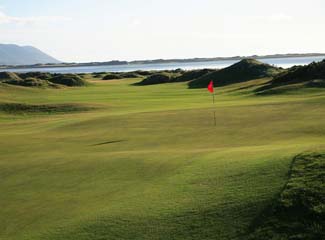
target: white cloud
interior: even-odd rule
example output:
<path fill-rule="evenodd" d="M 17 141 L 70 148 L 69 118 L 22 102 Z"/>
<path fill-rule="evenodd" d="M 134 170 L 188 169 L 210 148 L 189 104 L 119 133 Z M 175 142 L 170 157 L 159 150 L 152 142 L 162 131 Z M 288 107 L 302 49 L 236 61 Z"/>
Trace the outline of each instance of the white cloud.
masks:
<path fill-rule="evenodd" d="M 254 20 L 264 21 L 268 22 L 279 23 L 286 22 L 290 22 L 294 20 L 294 17 L 286 14 L 280 13 L 281 14 L 277 14 L 266 16 L 256 16 L 250 17 Z"/>
<path fill-rule="evenodd" d="M 134 26 L 138 26 L 142 24 L 141 20 L 137 19 L 138 18 L 133 18 L 131 21 L 131 25 Z"/>
<path fill-rule="evenodd" d="M 50 22 L 67 21 L 72 19 L 66 17 L 60 16 L 44 16 L 26 17 L 18 17 L 10 16 L 1 11 L 1 7 L 0 9 L 0 24 L 6 24 L 11 23 L 20 24 L 39 23 Z"/>

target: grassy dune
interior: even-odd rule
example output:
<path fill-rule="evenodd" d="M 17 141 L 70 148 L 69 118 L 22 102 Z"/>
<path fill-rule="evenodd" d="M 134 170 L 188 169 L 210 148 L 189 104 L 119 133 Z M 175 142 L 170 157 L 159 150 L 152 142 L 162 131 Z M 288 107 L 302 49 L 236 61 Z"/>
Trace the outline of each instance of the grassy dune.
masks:
<path fill-rule="evenodd" d="M 22 103 L 29 105 L 77 105 L 81 107 L 81 111 L 65 112 L 0 112 L 0 240 L 44 240 L 163 239 L 243 239 L 246 235 L 250 225 L 280 192 L 286 182 L 293 157 L 305 151 L 316 151 L 325 148 L 325 97 L 324 90 L 305 88 L 279 95 L 256 96 L 252 92 L 268 79 L 257 80 L 218 88 L 215 105 L 217 125 L 213 127 L 213 108 L 210 96 L 205 89 L 188 89 L 186 83 L 180 83 L 146 86 L 133 86 L 139 79 L 113 81 L 93 81 L 87 88 L 39 89 L 0 85 L 1 104 Z M 82 106 L 91 107 L 90 111 L 82 111 Z"/>

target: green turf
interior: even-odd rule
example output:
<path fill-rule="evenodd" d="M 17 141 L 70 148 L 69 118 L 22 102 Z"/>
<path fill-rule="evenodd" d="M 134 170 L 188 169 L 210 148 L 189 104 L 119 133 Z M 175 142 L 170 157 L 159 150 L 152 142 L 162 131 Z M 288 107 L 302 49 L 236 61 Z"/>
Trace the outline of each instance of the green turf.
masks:
<path fill-rule="evenodd" d="M 252 224 L 254 230 L 250 237 L 255 240 L 284 239 L 309 240 L 325 239 L 325 154 L 317 153 L 305 153 L 297 155 L 294 159 L 290 172 L 288 181 L 278 199 L 260 216 L 256 222 L 257 227 Z"/>
<path fill-rule="evenodd" d="M 307 88 L 280 95 L 257 96 L 252 92 L 268 79 L 254 81 L 218 88 L 216 95 L 216 125 L 214 127 L 212 99 L 206 89 L 188 89 L 186 83 L 180 83 L 149 86 L 132 86 L 141 79 L 114 81 L 94 81 L 89 86 L 79 88 L 45 89 L 30 88 L 0 85 L 1 104 L 21 103 L 29 105 L 60 106 L 64 104 L 93 107 L 91 111 L 80 111 L 68 113 L 51 112 L 47 114 L 24 112 L 0 112 L 0 240 L 44 240 L 165 239 L 241 239 L 253 221 L 270 202 L 279 194 L 287 180 L 287 174 L 294 156 L 305 151 L 314 151 L 325 148 L 325 97 L 324 90 Z"/>

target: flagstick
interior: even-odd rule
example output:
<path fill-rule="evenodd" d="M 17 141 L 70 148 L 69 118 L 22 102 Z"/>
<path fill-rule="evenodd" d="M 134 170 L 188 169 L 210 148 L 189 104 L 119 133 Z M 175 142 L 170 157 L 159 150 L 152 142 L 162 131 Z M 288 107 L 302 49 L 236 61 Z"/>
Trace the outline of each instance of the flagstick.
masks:
<path fill-rule="evenodd" d="M 208 91 L 212 94 L 213 100 L 214 116 L 214 124 L 216 127 L 216 117 L 215 102 L 214 89 L 214 85 L 213 80 L 211 80 L 208 86 Z"/>
<path fill-rule="evenodd" d="M 214 114 L 214 126 L 216 126 L 216 116 L 215 103 L 215 97 L 213 92 L 212 94 L 213 98 L 213 102 Z"/>

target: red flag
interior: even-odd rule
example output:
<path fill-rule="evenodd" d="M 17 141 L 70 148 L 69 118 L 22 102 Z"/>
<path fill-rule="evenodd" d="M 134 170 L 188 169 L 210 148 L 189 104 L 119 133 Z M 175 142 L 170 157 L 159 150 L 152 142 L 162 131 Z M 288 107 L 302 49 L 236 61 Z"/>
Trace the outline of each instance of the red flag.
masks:
<path fill-rule="evenodd" d="M 212 80 L 211 80 L 208 86 L 208 91 L 212 93 L 214 93 L 214 85 Z"/>

